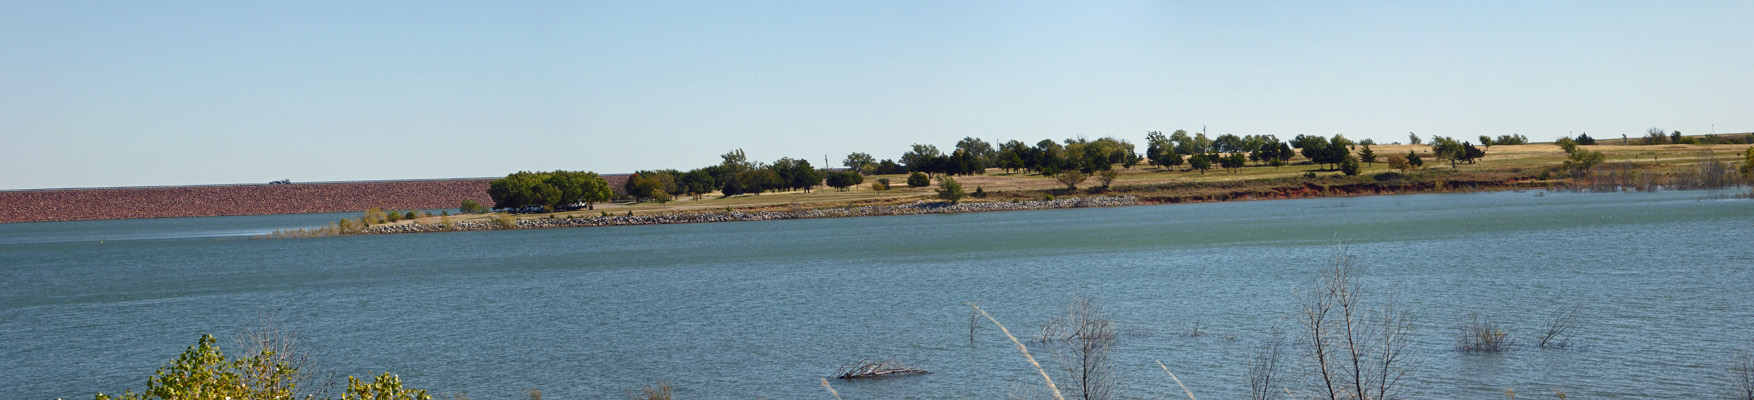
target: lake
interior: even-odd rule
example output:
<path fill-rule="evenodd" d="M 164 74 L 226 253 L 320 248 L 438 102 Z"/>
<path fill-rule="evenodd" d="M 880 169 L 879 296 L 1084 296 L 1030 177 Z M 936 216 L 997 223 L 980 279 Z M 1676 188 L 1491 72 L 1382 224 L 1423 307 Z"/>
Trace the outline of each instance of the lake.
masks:
<path fill-rule="evenodd" d="M 1339 243 L 1358 260 L 1369 295 L 1393 292 L 1414 315 L 1413 345 L 1418 363 L 1407 379 L 1428 398 L 1501 398 L 1508 387 L 1524 397 L 1547 397 L 1561 389 L 1574 398 L 1698 398 L 1723 393 L 1734 354 L 1754 347 L 1754 201 L 1721 197 L 1732 190 L 1594 194 L 1531 191 L 1333 198 L 964 214 L 266 240 L 247 238 L 276 229 L 313 226 L 354 214 L 333 214 L 0 224 L 0 399 L 82 398 L 144 388 L 145 379 L 208 332 L 233 354 L 232 335 L 272 313 L 281 328 L 295 330 L 321 371 L 357 376 L 386 371 L 398 373 L 406 385 L 479 399 L 521 398 L 534 387 L 550 398 L 613 398 L 664 379 L 681 398 L 831 399 L 817 380 L 860 358 L 893 359 L 933 374 L 833 384 L 844 399 L 999 397 L 1041 387 L 1040 376 L 990 322 L 978 324 L 970 344 L 968 302 L 978 302 L 1020 337 L 1035 333 L 1079 294 L 1105 305 L 1123 335 L 1111 355 L 1125 398 L 1176 398 L 1184 395 L 1155 362 L 1162 361 L 1200 398 L 1246 398 L 1247 356 L 1276 328 L 1295 331 L 1296 292 L 1309 288 Z M 1497 355 L 1453 351 L 1458 327 L 1470 312 L 1499 321 L 1519 344 Z M 1570 306 L 1580 309 L 1572 347 L 1545 350 L 1532 344 L 1547 314 Z M 1054 368 L 1045 346 L 1033 344 L 1037 357 Z M 1301 362 L 1293 350 L 1284 363 L 1294 372 Z"/>

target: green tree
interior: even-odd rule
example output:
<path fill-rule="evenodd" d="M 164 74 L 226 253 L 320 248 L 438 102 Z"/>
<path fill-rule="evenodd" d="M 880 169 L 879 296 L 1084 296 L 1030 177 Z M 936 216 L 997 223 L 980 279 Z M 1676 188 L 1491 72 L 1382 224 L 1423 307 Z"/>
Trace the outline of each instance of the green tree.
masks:
<path fill-rule="evenodd" d="M 736 181 L 744 193 L 752 193 L 758 195 L 763 193 L 780 189 L 784 187 L 785 182 L 772 168 L 761 168 L 740 173 Z"/>
<path fill-rule="evenodd" d="M 1120 173 L 1117 171 L 1109 170 L 1107 171 L 1100 171 L 1095 176 L 1100 185 L 1099 187 L 1105 190 L 1111 186 L 1113 181 L 1117 179 Z"/>
<path fill-rule="evenodd" d="M 1743 179 L 1747 179 L 1747 181 L 1754 181 L 1754 147 L 1750 147 L 1742 152 L 1742 167 L 1738 168 L 1742 174 Z"/>
<path fill-rule="evenodd" d="M 1246 147 L 1246 141 L 1240 136 L 1233 134 L 1224 134 L 1217 137 L 1213 142 L 1214 150 L 1221 153 L 1240 153 L 1245 151 Z"/>
<path fill-rule="evenodd" d="M 917 171 L 909 173 L 907 180 L 907 185 L 910 187 L 925 187 L 930 185 L 930 178 L 923 173 Z"/>
<path fill-rule="evenodd" d="M 1554 142 L 1566 153 L 1570 154 L 1576 151 L 1578 143 L 1570 138 L 1562 137 Z"/>
<path fill-rule="evenodd" d="M 1246 166 L 1246 158 L 1240 153 L 1232 153 L 1231 155 L 1218 157 L 1218 160 L 1221 167 L 1233 173 L 1237 172 L 1242 167 Z"/>
<path fill-rule="evenodd" d="M 1589 170 L 1601 164 L 1605 161 L 1605 157 L 1602 152 L 1579 149 L 1580 150 L 1571 153 L 1563 165 L 1575 177 L 1581 177 L 1586 176 Z"/>
<path fill-rule="evenodd" d="M 863 182 L 863 176 L 855 172 L 847 171 L 842 172 L 831 172 L 827 174 L 826 180 L 826 184 L 841 191 L 845 191 L 850 187 L 858 185 Z"/>
<path fill-rule="evenodd" d="M 1470 164 L 1476 163 L 1476 161 L 1484 156 L 1484 151 L 1467 142 L 1464 142 L 1462 151 L 1460 156 L 1461 160 Z"/>
<path fill-rule="evenodd" d="M 1580 148 L 1568 138 L 1563 138 L 1559 141 L 1562 148 L 1568 155 L 1567 160 L 1562 164 L 1562 168 L 1566 169 L 1574 177 L 1581 177 L 1586 176 L 1589 170 L 1601 164 L 1605 161 L 1605 157 L 1603 153 Z"/>
<path fill-rule="evenodd" d="M 1642 140 L 1642 144 L 1649 145 L 1667 144 L 1670 138 L 1666 135 L 1665 131 L 1657 127 L 1653 127 L 1647 130 L 1647 136 Z"/>
<path fill-rule="evenodd" d="M 793 188 L 802 189 L 807 193 L 815 187 L 821 184 L 824 178 L 821 172 L 813 167 L 807 160 L 800 159 L 791 164 L 789 173 L 785 174 L 787 181 L 787 186 Z"/>
<path fill-rule="evenodd" d="M 1404 173 L 1409 172 L 1412 167 L 1407 157 L 1396 154 L 1395 155 L 1391 155 L 1387 158 L 1387 162 L 1391 168 L 1400 170 Z"/>
<path fill-rule="evenodd" d="M 924 172 L 933 172 L 936 160 L 944 156 L 934 145 L 924 144 L 913 144 L 910 151 L 902 155 L 899 161 L 911 171 Z"/>
<path fill-rule="evenodd" d="M 991 166 L 1000 168 L 1007 172 L 1018 170 L 1025 169 L 1028 164 L 1025 160 L 1029 157 L 1030 148 L 1021 141 L 1011 140 L 1000 145 L 999 150 Z"/>
<path fill-rule="evenodd" d="M 1377 156 L 1371 148 L 1369 144 L 1363 144 L 1361 149 L 1358 154 L 1360 160 L 1372 166 L 1377 162 Z"/>
<path fill-rule="evenodd" d="M 954 178 L 946 176 L 940 180 L 939 188 L 936 190 L 938 198 L 951 202 L 953 204 L 958 203 L 965 195 L 961 185 Z"/>
<path fill-rule="evenodd" d="M 507 177 L 491 181 L 488 193 L 496 209 L 512 209 L 524 207 L 535 203 L 533 191 L 536 185 L 540 183 L 541 179 L 535 172 L 521 171 L 507 175 Z"/>
<path fill-rule="evenodd" d="M 1211 162 L 1206 154 L 1196 154 L 1188 159 L 1191 168 L 1198 171 L 1202 174 L 1213 166 Z"/>
<path fill-rule="evenodd" d="M 1754 147 L 1750 147 L 1742 153 L 1743 157 L 1742 163 L 1738 170 L 1743 174 L 1745 180 L 1748 180 L 1754 183 Z"/>
<path fill-rule="evenodd" d="M 1409 132 L 1409 145 L 1418 145 L 1422 144 L 1421 138 L 1416 134 L 1412 132 Z"/>
<path fill-rule="evenodd" d="M 1579 145 L 1593 145 L 1597 144 L 1596 139 L 1589 136 L 1587 132 L 1579 135 L 1574 141 Z"/>
<path fill-rule="evenodd" d="M 1186 155 L 1195 154 L 1193 148 L 1192 139 L 1186 131 L 1178 129 L 1169 135 L 1168 139 L 1172 145 L 1172 150 L 1176 153 Z"/>
<path fill-rule="evenodd" d="M 595 172 L 558 170 L 550 173 L 544 183 L 554 187 L 559 193 L 552 203 L 548 204 L 551 208 L 559 208 L 576 204 L 584 204 L 588 207 L 592 207 L 597 202 L 609 201 L 614 196 L 607 182 Z"/>
<path fill-rule="evenodd" d="M 965 137 L 956 144 L 955 149 L 963 151 L 984 165 L 987 164 L 994 159 L 996 152 L 992 144 L 983 140 L 972 137 Z"/>
<path fill-rule="evenodd" d="M 1352 156 L 1349 155 L 1344 157 L 1339 165 L 1339 168 L 1344 175 L 1351 176 L 1355 176 L 1359 174 L 1360 169 L 1359 160 Z"/>
<path fill-rule="evenodd" d="M 1055 175 L 1063 169 L 1067 168 L 1066 149 L 1054 141 L 1045 139 L 1037 143 L 1031 152 L 1032 157 L 1028 158 L 1029 168 L 1048 176 Z"/>
<path fill-rule="evenodd" d="M 1068 191 L 1077 191 L 1077 185 L 1087 179 L 1090 176 L 1077 169 L 1067 169 L 1053 175 L 1056 181 L 1066 186 Z"/>
<path fill-rule="evenodd" d="M 1147 135 L 1147 148 L 1146 157 L 1152 164 L 1160 167 L 1164 167 L 1181 164 L 1181 159 L 1179 154 L 1175 150 L 1175 144 L 1160 131 L 1150 131 Z M 1171 158 L 1173 158 L 1175 163 L 1171 164 Z"/>
<path fill-rule="evenodd" d="M 848 155 L 843 162 L 843 166 L 856 173 L 864 174 L 874 172 L 876 161 L 870 154 L 861 152 L 855 152 Z"/>
<path fill-rule="evenodd" d="M 1434 136 L 1431 143 L 1432 151 L 1437 160 L 1442 161 L 1446 160 L 1450 162 L 1453 169 L 1459 161 L 1463 160 L 1466 154 L 1463 144 L 1451 138 L 1442 136 Z"/>
<path fill-rule="evenodd" d="M 946 159 L 946 163 L 939 171 L 947 174 L 958 175 L 984 174 L 986 168 L 984 159 L 971 152 L 961 149 L 957 149 Z"/>
<path fill-rule="evenodd" d="M 1512 133 L 1514 134 L 1501 135 L 1489 143 L 1483 140 L 1482 144 L 1489 145 L 1520 145 L 1529 143 L 1527 137 L 1523 135 Z"/>
<path fill-rule="evenodd" d="M 755 169 L 756 165 L 748 160 L 742 149 L 737 149 L 721 155 L 722 161 L 720 166 L 725 168 L 726 173 L 733 174 Z"/>
<path fill-rule="evenodd" d="M 719 185 L 716 177 L 712 174 L 711 167 L 692 170 L 683 174 L 678 178 L 677 185 L 683 188 L 686 194 L 690 195 L 696 200 L 700 200 L 702 196 L 717 189 Z"/>
<path fill-rule="evenodd" d="M 1422 167 L 1423 163 L 1422 158 L 1415 152 L 1410 149 L 1406 158 L 1410 166 L 1415 169 Z"/>

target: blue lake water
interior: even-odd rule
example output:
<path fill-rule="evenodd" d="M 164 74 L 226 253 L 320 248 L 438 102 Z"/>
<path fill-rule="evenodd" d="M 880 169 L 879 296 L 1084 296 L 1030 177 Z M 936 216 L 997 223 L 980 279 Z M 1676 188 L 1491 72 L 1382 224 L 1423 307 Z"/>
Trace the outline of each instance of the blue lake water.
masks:
<path fill-rule="evenodd" d="M 145 378 L 208 332 L 224 343 L 268 312 L 297 334 L 322 371 L 357 376 L 389 370 L 412 386 L 481 399 L 519 398 L 535 387 L 551 398 L 612 398 L 662 379 L 682 398 L 829 398 L 817 380 L 860 358 L 892 359 L 935 372 L 929 375 L 834 384 L 844 399 L 998 397 L 1041 386 L 1039 376 L 995 327 L 982 323 L 970 345 L 968 302 L 976 301 L 1018 334 L 1033 333 L 1077 294 L 1105 305 L 1124 335 L 1112 354 L 1123 398 L 1178 397 L 1182 391 L 1155 364 L 1162 360 L 1201 398 L 1244 398 L 1248 352 L 1276 327 L 1294 331 L 1295 292 L 1309 287 L 1339 242 L 1360 261 L 1370 293 L 1395 292 L 1415 316 L 1413 336 L 1418 363 L 1407 379 L 1429 398 L 1499 398 L 1507 387 L 1525 396 L 1565 391 L 1573 398 L 1700 398 L 1725 391 L 1732 355 L 1754 347 L 1754 201 L 1716 198 L 1728 190 L 1598 194 L 1515 192 L 1404 195 L 992 213 L 269 240 L 247 238 L 276 229 L 312 226 L 350 215 L 337 214 L 0 224 L 0 399 L 82 398 L 144 387 Z M 1458 326 L 1468 312 L 1493 317 L 1523 344 L 1501 354 L 1464 354 L 1452 350 Z M 1573 348 L 1558 350 L 1529 346 L 1547 313 L 1567 306 L 1581 309 Z M 1301 364 L 1294 351 L 1285 361 L 1293 376 Z"/>

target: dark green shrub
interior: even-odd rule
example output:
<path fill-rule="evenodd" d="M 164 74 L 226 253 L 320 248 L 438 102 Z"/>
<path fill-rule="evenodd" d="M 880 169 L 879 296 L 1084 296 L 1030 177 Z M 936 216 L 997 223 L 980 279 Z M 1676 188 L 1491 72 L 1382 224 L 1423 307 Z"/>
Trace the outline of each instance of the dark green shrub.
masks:
<path fill-rule="evenodd" d="M 954 204 L 966 195 L 959 182 L 952 178 L 946 177 L 941 179 L 939 187 L 937 190 L 937 197 L 941 199 L 946 200 Z"/>
<path fill-rule="evenodd" d="M 1389 182 L 1398 181 L 1404 179 L 1406 175 L 1394 172 L 1384 172 L 1373 175 L 1373 179 L 1380 182 Z"/>
<path fill-rule="evenodd" d="M 487 211 L 486 207 L 472 200 L 462 200 L 460 208 L 460 212 L 466 214 L 482 213 Z"/>
<path fill-rule="evenodd" d="M 924 174 L 916 171 L 909 174 L 907 181 L 907 186 L 915 188 L 930 186 L 930 178 Z"/>

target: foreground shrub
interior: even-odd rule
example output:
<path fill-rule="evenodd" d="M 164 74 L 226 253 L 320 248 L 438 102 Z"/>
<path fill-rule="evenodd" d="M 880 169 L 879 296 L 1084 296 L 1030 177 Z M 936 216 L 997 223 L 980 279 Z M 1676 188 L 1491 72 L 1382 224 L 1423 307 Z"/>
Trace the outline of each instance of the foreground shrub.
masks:
<path fill-rule="evenodd" d="M 128 391 L 117 397 L 99 393 L 94 398 L 98 400 L 145 400 L 150 399 L 173 400 L 225 400 L 316 399 L 316 395 L 299 396 L 299 385 L 309 373 L 302 370 L 302 362 L 289 361 L 284 355 L 293 352 L 288 348 L 280 348 L 269 342 L 256 343 L 262 348 L 254 355 L 241 359 L 228 359 L 215 345 L 215 339 L 210 335 L 202 335 L 197 344 L 188 348 L 179 358 L 159 369 L 148 379 L 146 391 L 139 393 Z M 430 396 L 423 390 L 404 388 L 397 376 L 385 372 L 369 384 L 350 376 L 347 389 L 341 400 L 431 400 Z"/>
<path fill-rule="evenodd" d="M 348 377 L 348 389 L 343 393 L 342 400 L 431 400 L 431 396 L 423 390 L 404 388 L 398 376 L 386 372 L 377 376 L 372 382 L 368 383 L 351 376 Z"/>
<path fill-rule="evenodd" d="M 953 204 L 959 202 L 965 195 L 961 185 L 954 178 L 946 177 L 940 181 L 940 185 L 937 191 L 937 197 L 944 200 L 948 201 Z"/>

